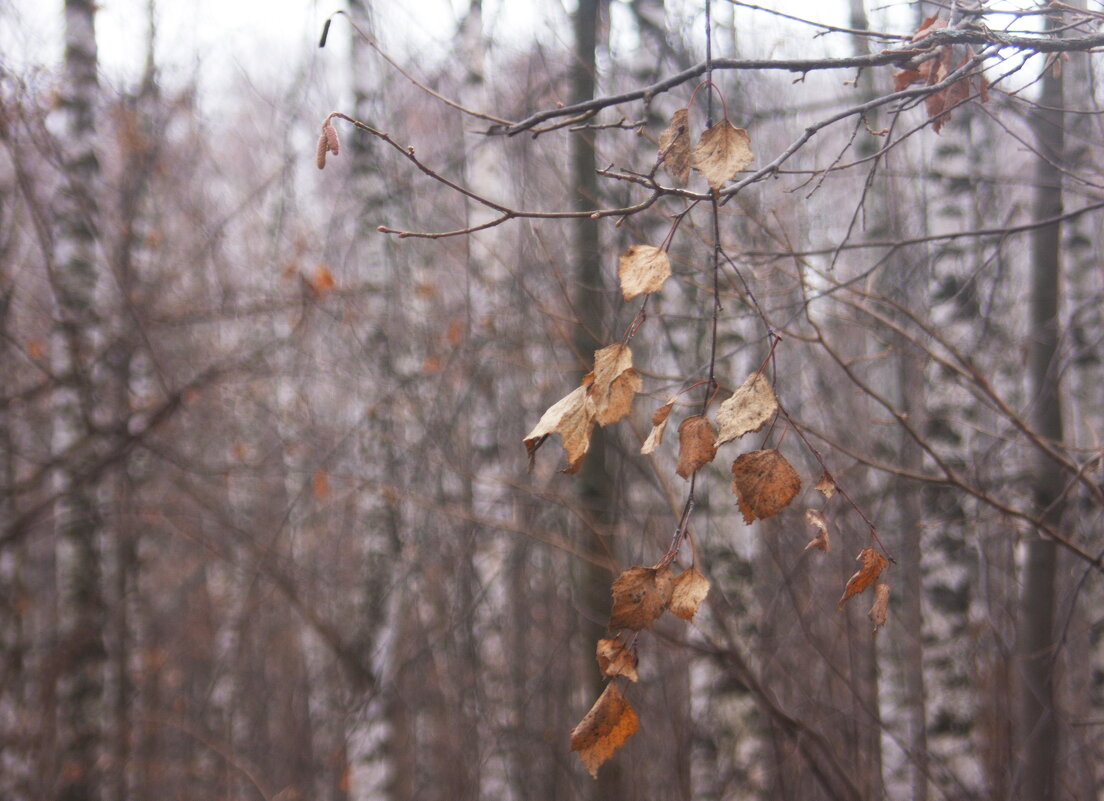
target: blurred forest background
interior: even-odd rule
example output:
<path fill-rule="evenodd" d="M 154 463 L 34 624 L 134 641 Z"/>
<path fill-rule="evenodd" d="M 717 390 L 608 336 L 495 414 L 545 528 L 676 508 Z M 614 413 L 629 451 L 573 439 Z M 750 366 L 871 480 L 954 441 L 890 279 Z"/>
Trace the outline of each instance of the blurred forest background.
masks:
<path fill-rule="evenodd" d="M 711 56 L 745 61 L 712 72 L 733 123 L 750 131 L 756 160 L 744 176 L 790 155 L 727 197 L 717 219 L 725 259 L 714 283 L 712 218 L 701 178 L 636 214 L 568 217 L 556 212 L 632 207 L 671 183 L 656 167 L 657 138 L 703 75 L 542 133 L 508 124 L 543 110 L 650 85 L 706 59 L 705 2 L 606 0 L 535 4 L 514 28 L 515 4 L 457 0 L 432 53 L 412 46 L 412 16 L 393 3 L 347 0 L 319 50 L 320 23 L 340 5 L 288 18 L 300 47 L 250 47 L 214 79 L 160 61 L 186 33 L 159 25 L 165 1 L 136 4 L 125 47 L 138 69 L 112 72 L 91 0 L 57 1 L 55 50 L 18 49 L 28 3 L 0 3 L 0 396 L 0 797 L 14 801 L 469 799 L 1098 799 L 1104 787 L 1103 427 L 1101 216 L 1101 3 L 774 3 L 710 2 Z M 700 411 L 706 386 L 680 395 L 666 442 L 650 456 L 639 455 L 655 407 L 716 371 L 722 399 L 767 359 L 768 374 L 790 418 L 748 438 L 786 453 L 805 483 L 794 505 L 769 521 L 744 524 L 729 485 L 730 446 L 694 479 L 693 555 L 713 591 L 691 624 L 667 616 L 640 637 L 640 681 L 626 688 L 642 727 L 592 781 L 570 748 L 568 735 L 604 687 L 593 653 L 608 621 L 611 581 L 629 564 L 652 565 L 669 546 L 689 488 L 675 473 L 678 419 Z M 630 418 L 599 432 L 580 474 L 568 476 L 557 438 L 528 466 L 522 438 L 638 314 L 617 288 L 617 257 L 632 244 L 660 245 L 695 192 L 703 200 L 682 222 L 669 247 L 675 276 L 652 299 L 632 347 L 645 386 Z M 981 69 L 948 119 L 933 114 L 924 82 L 895 85 L 895 75 L 935 53 L 913 33 L 934 14 L 964 38 L 940 40 L 951 68 Z M 865 595 L 837 612 L 836 602 L 870 536 L 867 516 L 893 557 L 889 622 L 873 635 Z M 470 235 L 401 238 L 376 229 L 445 233 L 483 225 L 498 214 L 420 171 L 401 151 L 408 146 L 437 174 L 524 215 Z M 335 109 L 389 134 L 400 149 L 337 120 L 342 152 L 315 168 L 317 127 Z M 808 550 L 807 507 L 825 512 L 832 550 Z M 817 450 L 854 505 L 815 491 Z M 841 63 L 912 45 L 917 54 L 861 69 Z M 704 90 L 695 99 L 694 126 L 720 109 Z M 1049 43 L 998 47 L 999 32 Z M 817 69 L 784 68 L 792 59 L 824 60 Z M 474 117 L 436 95 L 504 121 Z"/>

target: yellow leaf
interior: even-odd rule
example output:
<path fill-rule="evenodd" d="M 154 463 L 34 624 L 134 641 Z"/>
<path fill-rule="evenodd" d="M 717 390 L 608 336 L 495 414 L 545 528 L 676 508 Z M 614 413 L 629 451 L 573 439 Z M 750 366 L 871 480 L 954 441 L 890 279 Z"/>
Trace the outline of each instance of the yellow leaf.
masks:
<path fill-rule="evenodd" d="M 737 494 L 739 505 L 746 523 L 772 516 L 787 506 L 797 494 L 801 486 L 800 478 L 790 463 L 776 450 L 759 450 L 739 456 L 732 465 L 733 481 L 733 490 Z"/>
<path fill-rule="evenodd" d="M 700 171 L 714 190 L 719 190 L 725 182 L 731 179 L 755 160 L 750 147 L 751 141 L 746 130 L 734 127 L 727 119 L 723 119 L 704 132 L 692 153 L 693 166 Z"/>
<path fill-rule="evenodd" d="M 804 551 L 815 548 L 826 552 L 830 550 L 829 532 L 827 522 L 824 515 L 821 511 L 813 509 L 807 509 L 806 514 L 806 520 L 818 529 L 818 534 L 805 546 Z"/>
<path fill-rule="evenodd" d="M 679 462 L 675 472 L 686 480 L 694 473 L 714 459 L 716 452 L 713 427 L 709 419 L 701 414 L 685 418 L 679 427 Z"/>
<path fill-rule="evenodd" d="M 670 261 L 666 251 L 657 247 L 646 245 L 632 245 L 619 258 L 618 274 L 624 299 L 628 301 L 641 294 L 657 292 L 671 274 Z"/>
<path fill-rule="evenodd" d="M 615 682 L 611 682 L 583 719 L 571 732 L 571 750 L 577 752 L 590 775 L 596 779 L 598 770 L 639 728 L 638 716 Z"/>
<path fill-rule="evenodd" d="M 875 588 L 875 600 L 871 608 L 868 613 L 868 617 L 874 623 L 873 632 L 876 633 L 886 622 L 888 611 L 888 606 L 890 595 L 890 586 L 885 583 L 878 583 Z"/>
<path fill-rule="evenodd" d="M 573 473 L 579 469 L 589 448 L 590 438 L 594 423 L 594 415 L 593 404 L 587 395 L 588 385 L 584 383 L 548 409 L 535 427 L 523 440 L 527 448 L 530 460 L 534 458 L 535 453 L 546 437 L 553 433 L 560 434 L 569 465 L 564 472 Z"/>
<path fill-rule="evenodd" d="M 639 630 L 649 627 L 660 616 L 670 600 L 672 589 L 672 575 L 669 568 L 648 568 L 640 566 L 634 566 L 623 571 L 613 583 L 611 592 L 613 599 L 609 628 Z"/>
<path fill-rule="evenodd" d="M 726 400 L 721 404 L 717 416 L 717 423 L 720 430 L 716 442 L 717 446 L 762 429 L 777 412 L 778 406 L 776 398 L 768 380 L 762 373 L 757 372 L 752 375 Z"/>
<path fill-rule="evenodd" d="M 634 650 L 629 648 L 623 641 L 617 638 L 603 638 L 597 642 L 596 654 L 601 673 L 604 677 L 611 678 L 622 676 L 634 682 L 638 681 L 637 665 L 639 661 Z"/>
<path fill-rule="evenodd" d="M 868 547 L 862 550 L 855 560 L 862 562 L 860 569 L 854 573 L 848 581 L 843 595 L 838 604 L 838 610 L 842 610 L 847 600 L 853 596 L 863 592 L 877 581 L 880 574 L 889 562 L 873 548 Z"/>
<path fill-rule="evenodd" d="M 652 423 L 653 427 L 642 447 L 640 452 L 645 455 L 653 453 L 658 446 L 662 442 L 669 416 L 675 400 L 671 399 L 666 403 L 655 411 L 652 418 Z"/>
<path fill-rule="evenodd" d="M 673 583 L 671 598 L 668 607 L 673 614 L 686 620 L 691 620 L 706 597 L 710 587 L 710 581 L 695 568 L 691 567 L 677 576 Z"/>
<path fill-rule="evenodd" d="M 688 108 L 682 108 L 674 112 L 670 124 L 661 134 L 659 140 L 659 154 L 663 161 L 664 167 L 674 180 L 677 186 L 685 186 L 688 182 L 690 170 L 690 140 L 688 114 Z"/>

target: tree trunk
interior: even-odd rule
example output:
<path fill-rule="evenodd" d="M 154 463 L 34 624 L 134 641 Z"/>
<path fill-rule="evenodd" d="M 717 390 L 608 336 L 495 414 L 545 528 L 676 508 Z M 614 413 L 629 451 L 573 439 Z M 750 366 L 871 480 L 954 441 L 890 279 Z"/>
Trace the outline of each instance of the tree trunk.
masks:
<path fill-rule="evenodd" d="M 1022 769 L 1018 796 L 1026 801 L 1045 801 L 1054 797 L 1058 730 L 1054 700 L 1055 634 L 1054 630 L 1056 546 L 1053 541 L 1039 536 L 1025 543 L 1021 613 L 1018 645 L 1022 683 L 1020 706 L 1019 759 Z M 1060 225 L 1056 223 L 1038 228 L 1032 234 L 1032 283 L 1028 373 L 1031 399 L 1030 420 L 1036 431 L 1049 441 L 1060 442 L 1064 438 L 1058 363 L 1058 323 L 1060 292 Z M 1039 151 L 1036 163 L 1034 213 L 1036 219 L 1052 218 L 1062 213 L 1062 181 L 1060 168 L 1064 155 L 1063 79 L 1058 63 L 1048 66 L 1042 78 L 1039 104 L 1031 121 Z M 1061 521 L 1064 475 L 1050 457 L 1037 452 L 1034 462 L 1034 496 L 1039 513 L 1046 522 L 1057 525 Z M 1057 23 L 1048 17 L 1046 28 L 1051 32 Z"/>
<path fill-rule="evenodd" d="M 51 279 L 60 321 L 53 345 L 54 372 L 62 379 L 54 399 L 53 449 L 61 460 L 56 477 L 59 500 L 56 515 L 58 557 L 60 650 L 59 703 L 59 760 L 57 798 L 66 801 L 92 801 L 101 797 L 101 778 L 103 669 L 106 655 L 104 641 L 105 606 L 101 586 L 100 550 L 101 521 L 93 476 L 86 475 L 80 454 L 88 453 L 89 421 L 94 412 L 93 369 L 100 327 L 97 311 L 96 183 L 99 175 L 96 147 L 97 53 L 94 22 L 96 8 L 92 0 L 66 0 L 64 77 L 61 104 L 64 115 L 63 185 L 56 213 L 58 221 L 56 267 Z"/>
<path fill-rule="evenodd" d="M 583 216 L 574 222 L 574 254 L 576 269 L 574 304 L 577 323 L 574 346 L 579 359 L 588 369 L 595 350 L 601 347 L 605 321 L 605 296 L 602 272 L 598 221 Z M 607 452 L 605 432 L 597 427 L 577 482 L 581 508 L 590 531 L 598 532 L 599 543 L 585 543 L 585 549 L 603 553 L 611 553 L 613 545 L 608 536 L 611 523 L 612 478 L 606 462 Z M 600 22 L 600 0 L 580 0 L 573 18 L 575 47 L 572 75 L 571 102 L 582 102 L 595 97 L 597 35 Z M 607 571 L 588 562 L 577 573 L 577 591 L 585 617 L 580 628 L 583 653 L 593 654 L 598 639 L 606 636 L 606 622 L 609 613 L 611 577 Z M 597 206 L 598 186 L 593 132 L 576 132 L 571 141 L 572 202 L 575 210 L 593 209 Z M 605 764 L 598 774 L 594 797 L 602 801 L 615 801 L 623 796 L 623 781 L 619 762 L 615 759 Z M 595 664 L 590 675 L 592 686 L 591 699 L 598 698 L 606 684 Z"/>

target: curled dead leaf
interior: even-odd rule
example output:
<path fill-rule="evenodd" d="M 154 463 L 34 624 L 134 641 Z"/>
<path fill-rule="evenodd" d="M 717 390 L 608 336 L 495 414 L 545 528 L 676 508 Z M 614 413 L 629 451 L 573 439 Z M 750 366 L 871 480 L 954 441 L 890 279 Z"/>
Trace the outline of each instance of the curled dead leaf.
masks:
<path fill-rule="evenodd" d="M 836 492 L 837 488 L 836 484 L 827 472 L 821 474 L 814 488 L 822 493 L 828 499 L 832 498 Z"/>
<path fill-rule="evenodd" d="M 597 640 L 596 657 L 603 677 L 612 678 L 622 676 L 634 682 L 638 682 L 638 675 L 637 671 L 638 659 L 634 649 L 630 649 L 620 638 L 605 638 Z"/>
<path fill-rule="evenodd" d="M 813 509 L 807 509 L 806 514 L 806 521 L 818 529 L 818 533 L 806 546 L 803 550 L 806 551 L 815 548 L 826 552 L 830 550 L 829 534 L 827 521 L 824 515 L 821 511 Z"/>
<path fill-rule="evenodd" d="M 714 190 L 719 190 L 725 182 L 731 179 L 754 161 L 750 137 L 746 130 L 734 127 L 727 119 L 723 119 L 704 131 L 692 154 L 692 162 L 694 167 L 700 171 Z"/>
<path fill-rule="evenodd" d="M 662 613 L 671 598 L 672 586 L 672 573 L 668 567 L 652 568 L 634 566 L 623 571 L 613 583 L 611 591 L 613 601 L 609 626 L 610 630 L 623 629 L 640 630 L 649 627 Z"/>
<path fill-rule="evenodd" d="M 878 583 L 875 588 L 875 599 L 871 608 L 868 613 L 868 618 L 874 623 L 873 632 L 876 632 L 885 625 L 887 618 L 890 595 L 890 585 L 883 583 Z"/>
<path fill-rule="evenodd" d="M 796 471 L 781 453 L 772 449 L 754 451 L 740 456 L 732 464 L 733 490 L 737 495 L 740 508 L 746 523 L 751 523 L 758 519 L 765 519 L 776 514 L 788 505 L 800 490 L 801 481 Z"/>
<path fill-rule="evenodd" d="M 641 454 L 647 455 L 654 452 L 663 439 L 669 416 L 674 404 L 674 399 L 670 399 L 655 411 L 652 418 L 652 429 L 641 448 Z"/>
<path fill-rule="evenodd" d="M 869 547 L 862 550 L 856 558 L 861 564 L 860 569 L 853 574 L 848 581 L 843 594 L 838 604 L 838 610 L 842 610 L 847 600 L 855 595 L 863 592 L 875 583 L 888 562 L 886 558 L 873 548 Z"/>
<path fill-rule="evenodd" d="M 681 108 L 674 112 L 669 125 L 661 134 L 659 140 L 659 155 L 662 159 L 665 169 L 675 181 L 677 186 L 685 186 L 688 182 L 690 171 L 690 152 L 689 113 L 688 108 Z"/>
<path fill-rule="evenodd" d="M 632 245 L 619 257 L 618 272 L 623 298 L 628 301 L 641 294 L 658 292 L 671 274 L 670 260 L 666 251 L 657 247 L 646 245 Z"/>
<path fill-rule="evenodd" d="M 569 465 L 564 472 L 573 473 L 579 469 L 589 448 L 591 434 L 595 423 L 593 405 L 587 393 L 588 384 L 584 383 L 548 409 L 535 427 L 523 440 L 526 446 L 531 464 L 536 451 L 550 434 L 555 433 L 560 434 Z"/>
<path fill-rule="evenodd" d="M 685 480 L 714 459 L 717 450 L 714 444 L 714 432 L 711 421 L 703 415 L 694 415 L 683 420 L 679 427 L 679 462 L 675 472 Z"/>
<path fill-rule="evenodd" d="M 706 597 L 710 587 L 710 581 L 695 568 L 691 568 L 680 573 L 674 580 L 668 609 L 675 615 L 686 620 L 691 620 Z"/>
<path fill-rule="evenodd" d="M 757 372 L 747 378 L 743 384 L 727 399 L 721 404 L 717 416 L 717 423 L 720 430 L 716 442 L 717 446 L 762 429 L 776 413 L 778 408 L 777 400 L 769 382 L 762 373 Z"/>
<path fill-rule="evenodd" d="M 577 752 L 590 775 L 596 779 L 598 770 L 639 728 L 638 716 L 615 682 L 611 682 L 589 711 L 571 733 L 571 750 Z"/>

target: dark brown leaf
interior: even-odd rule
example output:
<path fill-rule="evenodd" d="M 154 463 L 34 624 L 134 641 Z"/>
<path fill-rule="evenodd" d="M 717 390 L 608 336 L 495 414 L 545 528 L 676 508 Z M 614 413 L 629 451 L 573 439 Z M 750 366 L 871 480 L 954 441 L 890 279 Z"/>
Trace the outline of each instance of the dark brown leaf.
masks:
<path fill-rule="evenodd" d="M 685 419 L 679 426 L 679 462 L 675 472 L 686 480 L 706 464 L 710 463 L 715 457 L 717 448 L 714 443 L 715 436 L 712 424 L 706 416 L 696 415 Z"/>

